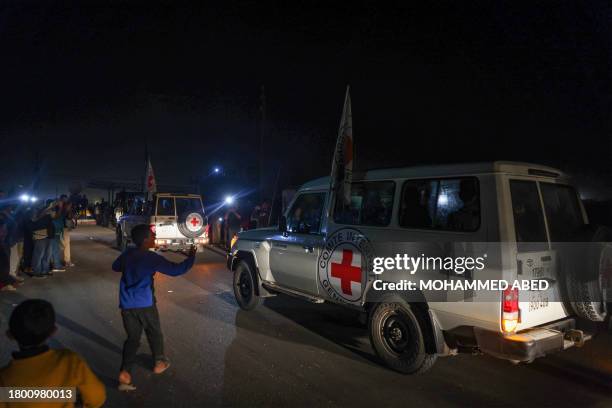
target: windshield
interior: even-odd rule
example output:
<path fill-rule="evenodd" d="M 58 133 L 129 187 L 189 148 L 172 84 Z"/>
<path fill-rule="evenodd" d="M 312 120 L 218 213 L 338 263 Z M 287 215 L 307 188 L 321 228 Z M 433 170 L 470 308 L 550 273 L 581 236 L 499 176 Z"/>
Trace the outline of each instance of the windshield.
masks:
<path fill-rule="evenodd" d="M 578 228 L 585 224 L 578 198 L 576 191 L 571 186 L 548 183 L 540 183 L 550 235 L 551 242 L 560 242 L 570 240 Z"/>
<path fill-rule="evenodd" d="M 185 213 L 194 212 L 198 212 L 204 215 L 204 210 L 200 198 L 176 197 L 176 211 L 178 215 Z"/>

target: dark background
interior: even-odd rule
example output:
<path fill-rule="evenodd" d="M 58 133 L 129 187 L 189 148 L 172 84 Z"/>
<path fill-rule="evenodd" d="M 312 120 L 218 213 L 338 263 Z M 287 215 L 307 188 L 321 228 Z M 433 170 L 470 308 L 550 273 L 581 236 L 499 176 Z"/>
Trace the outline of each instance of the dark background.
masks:
<path fill-rule="evenodd" d="M 272 184 L 281 168 L 280 187 L 299 184 L 310 178 L 328 174 L 346 85 L 351 84 L 354 134 L 359 168 L 467 161 L 518 160 L 552 165 L 571 172 L 586 182 L 588 195 L 606 194 L 611 163 L 610 3 L 593 1 L 463 2 L 362 1 L 342 2 L 224 2 L 76 1 L 2 1 L 0 8 L 0 71 L 1 75 L 0 138 L 0 189 L 29 184 L 37 162 L 42 166 L 42 189 L 51 194 L 77 180 L 139 180 L 143 171 L 144 144 L 147 140 L 159 183 L 187 184 L 208 174 L 212 165 L 221 164 L 229 173 L 246 174 L 256 188 L 259 159 L 259 126 L 260 86 L 265 86 L 267 120 L 264 158 L 267 184 Z"/>

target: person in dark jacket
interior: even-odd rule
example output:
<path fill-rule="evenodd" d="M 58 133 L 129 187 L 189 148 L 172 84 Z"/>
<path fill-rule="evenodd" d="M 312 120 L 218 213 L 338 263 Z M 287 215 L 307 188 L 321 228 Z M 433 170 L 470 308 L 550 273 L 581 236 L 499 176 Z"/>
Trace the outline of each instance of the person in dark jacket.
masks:
<path fill-rule="evenodd" d="M 7 221 L 4 217 L 0 217 L 0 291 L 12 291 L 16 290 L 15 285 L 14 287 L 15 281 L 9 274 L 10 266 L 10 262 L 9 258 L 10 250 L 6 245 L 8 233 Z"/>
<path fill-rule="evenodd" d="M 31 223 L 32 235 L 34 243 L 34 247 L 32 259 L 32 277 L 44 278 L 50 275 L 50 266 L 52 255 L 52 241 L 55 235 L 51 214 L 49 209 L 44 209 L 39 214 L 35 220 Z"/>
<path fill-rule="evenodd" d="M 170 365 L 164 354 L 163 339 L 154 292 L 154 276 L 156 272 L 171 276 L 179 276 L 190 270 L 194 263 L 196 249 L 193 245 L 187 257 L 182 263 L 173 263 L 162 256 L 149 250 L 155 247 L 155 233 L 151 231 L 148 225 L 143 224 L 133 227 L 131 234 L 137 248 L 129 248 L 118 257 L 111 266 L 114 271 L 122 273 L 119 288 L 119 302 L 123 323 L 127 336 L 123 348 L 122 361 L 119 376 L 119 390 L 130 391 L 135 389 L 131 376 L 131 370 L 134 364 L 143 329 L 155 360 L 153 371 L 157 375 L 165 371 Z"/>

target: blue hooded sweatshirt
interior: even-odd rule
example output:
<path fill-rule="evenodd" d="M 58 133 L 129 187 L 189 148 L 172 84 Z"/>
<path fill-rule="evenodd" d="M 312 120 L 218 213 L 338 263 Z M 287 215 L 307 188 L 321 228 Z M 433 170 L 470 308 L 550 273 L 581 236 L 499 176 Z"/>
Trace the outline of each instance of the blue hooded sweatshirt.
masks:
<path fill-rule="evenodd" d="M 112 269 L 117 272 L 122 272 L 122 276 L 120 282 L 120 308 L 124 309 L 141 308 L 153 306 L 155 304 L 153 275 L 158 272 L 171 276 L 178 276 L 187 272 L 194 264 L 195 256 L 189 257 L 180 263 L 176 263 L 169 261 L 162 256 L 150 251 L 144 251 L 134 248 L 130 248 L 123 252 L 113 263 Z"/>

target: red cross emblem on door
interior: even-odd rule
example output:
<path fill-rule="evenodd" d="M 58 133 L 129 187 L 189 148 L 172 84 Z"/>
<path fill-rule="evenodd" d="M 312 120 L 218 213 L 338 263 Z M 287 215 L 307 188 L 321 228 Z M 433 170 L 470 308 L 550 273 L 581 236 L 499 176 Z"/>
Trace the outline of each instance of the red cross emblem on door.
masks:
<path fill-rule="evenodd" d="M 347 295 L 352 296 L 352 292 L 351 283 L 354 282 L 361 283 L 361 267 L 352 266 L 353 256 L 353 251 L 346 249 L 342 249 L 342 259 L 341 263 L 331 263 L 331 277 L 340 279 L 342 292 Z"/>

